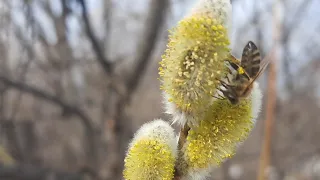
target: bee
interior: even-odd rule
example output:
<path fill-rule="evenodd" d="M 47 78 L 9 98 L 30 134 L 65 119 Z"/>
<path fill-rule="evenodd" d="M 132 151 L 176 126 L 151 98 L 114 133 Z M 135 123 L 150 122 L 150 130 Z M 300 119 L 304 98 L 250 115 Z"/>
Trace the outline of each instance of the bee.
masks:
<path fill-rule="evenodd" d="M 224 80 L 219 80 L 221 85 L 218 89 L 223 95 L 223 99 L 227 98 L 231 103 L 231 104 L 235 104 L 239 103 L 239 100 L 245 98 L 249 96 L 253 88 L 253 84 L 258 77 L 263 73 L 270 61 L 270 59 L 264 59 L 262 62 L 260 52 L 256 45 L 250 40 L 246 45 L 243 50 L 241 59 L 240 63 L 235 57 L 231 55 L 230 59 L 226 61 L 230 64 L 229 73 L 226 78 L 228 82 L 222 81 Z M 230 69 L 237 73 L 232 73 Z M 231 74 L 231 81 L 229 78 Z"/>

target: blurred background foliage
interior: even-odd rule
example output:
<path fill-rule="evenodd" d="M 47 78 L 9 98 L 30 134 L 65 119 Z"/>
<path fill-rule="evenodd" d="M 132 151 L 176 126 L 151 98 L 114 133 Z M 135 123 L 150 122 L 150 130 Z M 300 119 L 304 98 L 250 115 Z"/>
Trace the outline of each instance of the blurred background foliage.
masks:
<path fill-rule="evenodd" d="M 128 143 L 133 134 L 143 123 L 159 117 L 170 118 L 163 113 L 158 76 L 158 63 L 166 45 L 168 32 L 189 9 L 196 0 L 58 0 L 0 0 L 0 174 L 0 179 L 112 179 L 121 179 L 124 154 Z M 275 117 L 272 132 L 270 152 L 270 164 L 264 172 L 270 179 L 278 180 L 287 179 L 320 179 L 320 173 L 319 108 L 320 36 L 319 0 L 280 0 L 276 1 L 232 0 L 233 10 L 233 24 L 231 36 L 233 54 L 239 58 L 244 45 L 250 40 L 258 44 L 265 57 L 273 47 L 274 7 L 279 12 L 276 18 L 280 25 L 277 52 L 274 62 L 276 69 L 276 103 L 273 107 Z M 259 165 L 259 160 L 263 139 L 265 115 L 264 108 L 249 139 L 240 147 L 235 157 L 227 161 L 213 172 L 213 179 L 229 180 L 234 179 L 256 179 Z M 268 73 L 258 80 L 265 94 L 268 87 L 267 81 Z M 264 106 L 269 98 L 264 95 Z"/>

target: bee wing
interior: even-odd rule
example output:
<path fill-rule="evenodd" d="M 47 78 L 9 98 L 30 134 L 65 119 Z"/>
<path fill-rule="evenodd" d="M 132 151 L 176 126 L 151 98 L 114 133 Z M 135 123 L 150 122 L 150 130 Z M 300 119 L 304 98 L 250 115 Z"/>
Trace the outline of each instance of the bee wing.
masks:
<path fill-rule="evenodd" d="M 271 61 L 272 59 L 272 54 L 274 53 L 275 49 L 274 49 L 270 52 L 272 53 L 267 54 L 269 55 L 263 59 L 260 65 L 260 68 L 257 74 L 256 75 L 251 81 L 250 86 L 257 78 L 261 77 L 260 76 L 264 71 Z"/>
<path fill-rule="evenodd" d="M 270 54 L 269 52 L 269 55 L 262 60 L 260 64 L 260 68 L 258 72 L 254 78 L 253 80 L 254 80 L 260 77 L 260 76 L 264 71 L 271 61 L 272 59 L 271 55 L 273 52 L 273 50 Z"/>
<path fill-rule="evenodd" d="M 244 68 L 246 72 L 250 77 L 254 77 L 258 74 L 261 69 L 260 65 L 261 61 L 261 57 L 260 52 L 256 45 L 251 41 L 249 41 L 244 48 L 243 51 L 240 65 Z"/>

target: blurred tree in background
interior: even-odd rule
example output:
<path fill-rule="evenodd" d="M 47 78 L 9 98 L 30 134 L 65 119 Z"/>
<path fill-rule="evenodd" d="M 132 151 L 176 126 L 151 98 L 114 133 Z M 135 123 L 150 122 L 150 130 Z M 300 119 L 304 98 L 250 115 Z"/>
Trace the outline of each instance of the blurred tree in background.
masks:
<path fill-rule="evenodd" d="M 167 43 L 167 30 L 174 26 L 196 0 L 120 0 L 0 0 L 0 173 L 0 179 L 70 179 L 121 179 L 124 154 L 131 136 L 144 122 L 160 117 L 168 119 L 162 112 L 161 93 L 159 89 L 158 72 L 158 63 Z M 277 6 L 279 13 L 278 19 L 280 26 L 276 61 L 277 71 L 277 92 L 275 110 L 275 122 L 271 140 L 270 165 L 265 172 L 270 179 L 320 179 L 320 141 L 316 138 L 320 136 L 319 106 L 320 85 L 318 80 L 320 73 L 320 18 L 318 18 L 320 2 L 316 0 L 279 0 Z M 239 57 L 243 47 L 249 40 L 255 41 L 266 56 L 273 46 L 273 13 L 274 1 L 233 0 L 233 30 L 231 34 L 233 54 Z M 240 148 L 234 158 L 227 161 L 213 172 L 214 179 L 255 179 L 257 175 L 264 128 L 264 111 L 250 137 Z M 263 90 L 267 89 L 266 78 L 261 78 L 260 82 Z"/>

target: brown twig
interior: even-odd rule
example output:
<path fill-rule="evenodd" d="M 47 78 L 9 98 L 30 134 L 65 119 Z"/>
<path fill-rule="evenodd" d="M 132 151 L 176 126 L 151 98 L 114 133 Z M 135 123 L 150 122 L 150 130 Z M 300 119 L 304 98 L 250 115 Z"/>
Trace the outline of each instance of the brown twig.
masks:
<path fill-rule="evenodd" d="M 303 4 L 299 6 L 299 8 L 293 16 L 290 16 L 290 22 L 283 25 L 283 32 L 284 32 L 281 38 L 282 41 L 287 42 L 289 37 L 290 37 L 291 33 L 295 30 L 295 27 L 298 27 L 299 24 L 303 22 L 303 17 L 305 17 L 304 15 L 309 7 L 309 5 L 314 1 L 310 0 L 306 0 L 301 3 Z M 290 0 L 289 3 L 291 3 Z"/>
<path fill-rule="evenodd" d="M 27 40 L 23 39 L 22 33 L 20 29 L 18 31 L 18 28 L 15 32 L 19 40 L 24 47 L 27 53 L 27 62 L 23 63 L 21 62 L 22 65 L 21 72 L 18 76 L 19 76 L 20 81 L 24 82 L 26 78 L 26 76 L 30 67 L 30 65 L 34 57 L 34 55 L 33 51 L 26 41 Z M 15 119 L 15 117 L 18 113 L 20 108 L 20 104 L 22 96 L 22 92 L 19 92 L 18 96 L 16 96 L 16 98 L 13 103 L 12 113 L 11 114 L 11 118 L 9 119 Z"/>
<path fill-rule="evenodd" d="M 82 18 L 83 18 L 86 31 L 87 34 L 92 45 L 94 51 L 97 56 L 97 59 L 99 63 L 100 63 L 106 74 L 110 75 L 111 74 L 113 69 L 112 66 L 111 62 L 107 60 L 107 59 L 104 55 L 103 51 L 100 45 L 99 46 L 99 42 L 95 36 L 92 28 L 90 24 L 90 21 L 88 15 L 87 8 L 85 0 L 78 0 L 78 1 L 82 8 Z"/>
<path fill-rule="evenodd" d="M 157 39 L 161 31 L 160 31 L 164 21 L 165 17 L 166 10 L 169 4 L 169 0 L 164 0 L 158 1 L 156 0 L 152 0 L 150 11 L 148 15 L 149 18 L 147 20 L 148 27 L 146 27 L 146 30 L 144 34 L 143 39 L 140 43 L 138 51 L 138 56 L 137 56 L 135 61 L 137 65 L 136 66 L 132 74 L 128 80 L 127 83 L 128 93 L 131 93 L 135 91 L 139 84 L 147 66 L 149 64 L 153 50 L 155 47 L 157 43 Z"/>
<path fill-rule="evenodd" d="M 112 2 L 112 0 L 104 0 L 104 13 L 103 17 L 105 25 L 104 28 L 106 29 L 104 30 L 105 34 L 103 38 L 103 48 L 105 52 L 105 54 L 108 54 L 109 50 L 109 42 L 111 35 L 111 28 L 112 22 L 111 24 L 112 14 L 113 7 Z M 114 62 L 118 62 L 120 60 L 118 60 Z"/>
<path fill-rule="evenodd" d="M 187 122 L 184 126 L 184 127 L 181 128 L 179 136 L 178 145 L 178 150 L 181 150 L 182 149 L 184 144 L 185 144 L 190 128 L 187 124 Z"/>
<path fill-rule="evenodd" d="M 14 31 L 16 36 L 23 47 L 26 51 L 27 55 L 27 59 L 25 63 L 21 62 L 21 73 L 18 75 L 20 80 L 23 82 L 26 78 L 26 74 L 27 74 L 31 63 L 34 57 L 33 51 L 28 41 L 23 35 L 20 28 L 16 25 L 14 25 L 15 27 Z M 24 154 L 21 148 L 14 123 L 12 121 L 12 126 L 10 126 L 6 129 L 3 130 L 6 134 L 6 135 L 9 140 L 9 147 L 10 151 L 17 160 L 24 162 L 26 157 L 22 154 Z M 11 109 L 11 113 L 9 119 L 14 120 L 20 109 L 22 94 L 24 93 L 20 91 L 17 96 L 13 97 Z M 31 12 L 30 7 L 31 6 L 27 6 L 28 11 L 26 12 L 30 13 Z M 31 21 L 32 17 L 30 17 L 29 21 Z M 30 22 L 31 26 L 34 23 Z"/>
<path fill-rule="evenodd" d="M 95 35 L 88 16 L 88 12 L 85 0 L 78 0 L 78 1 L 82 8 L 82 16 L 84 23 L 87 35 L 92 45 L 93 50 L 97 56 L 97 60 L 100 64 L 104 70 L 105 73 L 109 76 L 106 80 L 108 87 L 119 95 L 121 96 L 125 96 L 127 92 L 126 93 L 127 89 L 123 83 L 119 83 L 119 78 L 113 73 L 114 67 L 117 63 L 111 63 L 111 61 L 107 59 L 106 55 L 105 57 L 104 49 L 103 49 Z M 107 23 L 109 31 L 110 31 L 110 19 L 106 19 Z M 106 38 L 110 37 L 109 36 L 110 32 L 107 32 Z M 108 48 L 105 44 L 104 48 L 108 50 Z M 109 16 L 110 12 L 106 14 Z"/>
<path fill-rule="evenodd" d="M 274 20 L 273 34 L 274 46 L 273 50 L 271 53 L 271 61 L 269 69 L 268 89 L 268 93 L 267 98 L 268 96 L 266 111 L 266 116 L 264 134 L 264 139 L 260 157 L 260 163 L 257 180 L 264 180 L 265 178 L 265 169 L 270 165 L 270 161 L 271 141 L 272 135 L 274 122 L 275 116 L 274 118 L 275 113 L 276 95 L 276 81 L 277 83 L 276 74 L 276 64 L 273 62 L 276 62 L 277 57 L 276 55 L 277 51 L 276 51 L 280 34 L 280 29 L 278 15 L 278 5 L 279 1 L 274 4 L 273 10 L 274 16 L 273 20 Z"/>
<path fill-rule="evenodd" d="M 293 16 L 290 16 L 290 20 L 289 23 L 284 24 L 283 29 L 283 34 L 281 38 L 281 42 L 283 45 L 283 53 L 284 55 L 282 59 L 283 59 L 283 68 L 286 80 L 285 84 L 287 88 L 287 90 L 292 90 L 294 86 L 293 85 L 293 76 L 291 72 L 290 71 L 290 66 L 294 58 L 291 57 L 291 54 L 289 48 L 289 39 L 292 33 L 299 25 L 302 21 L 304 16 L 302 15 L 305 13 L 312 1 L 311 0 L 307 0 L 302 2 L 302 3 L 296 12 Z"/>
<path fill-rule="evenodd" d="M 258 177 L 259 180 L 264 180 L 265 178 L 265 170 L 270 164 L 271 139 L 273 130 L 274 120 L 274 111 L 276 100 L 276 68 L 274 63 L 271 63 L 270 66 L 269 72 L 268 93 L 268 100 L 267 102 L 265 122 L 264 137 L 261 155 L 260 158 L 260 165 Z"/>
<path fill-rule="evenodd" d="M 182 151 L 181 151 L 185 143 L 188 136 L 189 130 L 192 129 L 188 126 L 187 122 L 183 127 L 181 127 L 179 135 L 178 144 L 178 157 L 179 155 L 178 159 L 180 159 L 176 162 L 180 163 L 184 163 L 182 162 L 177 162 L 179 161 L 183 161 L 182 156 Z M 179 180 L 183 174 L 181 171 L 183 169 L 178 168 L 176 164 L 174 176 L 174 180 Z"/>

